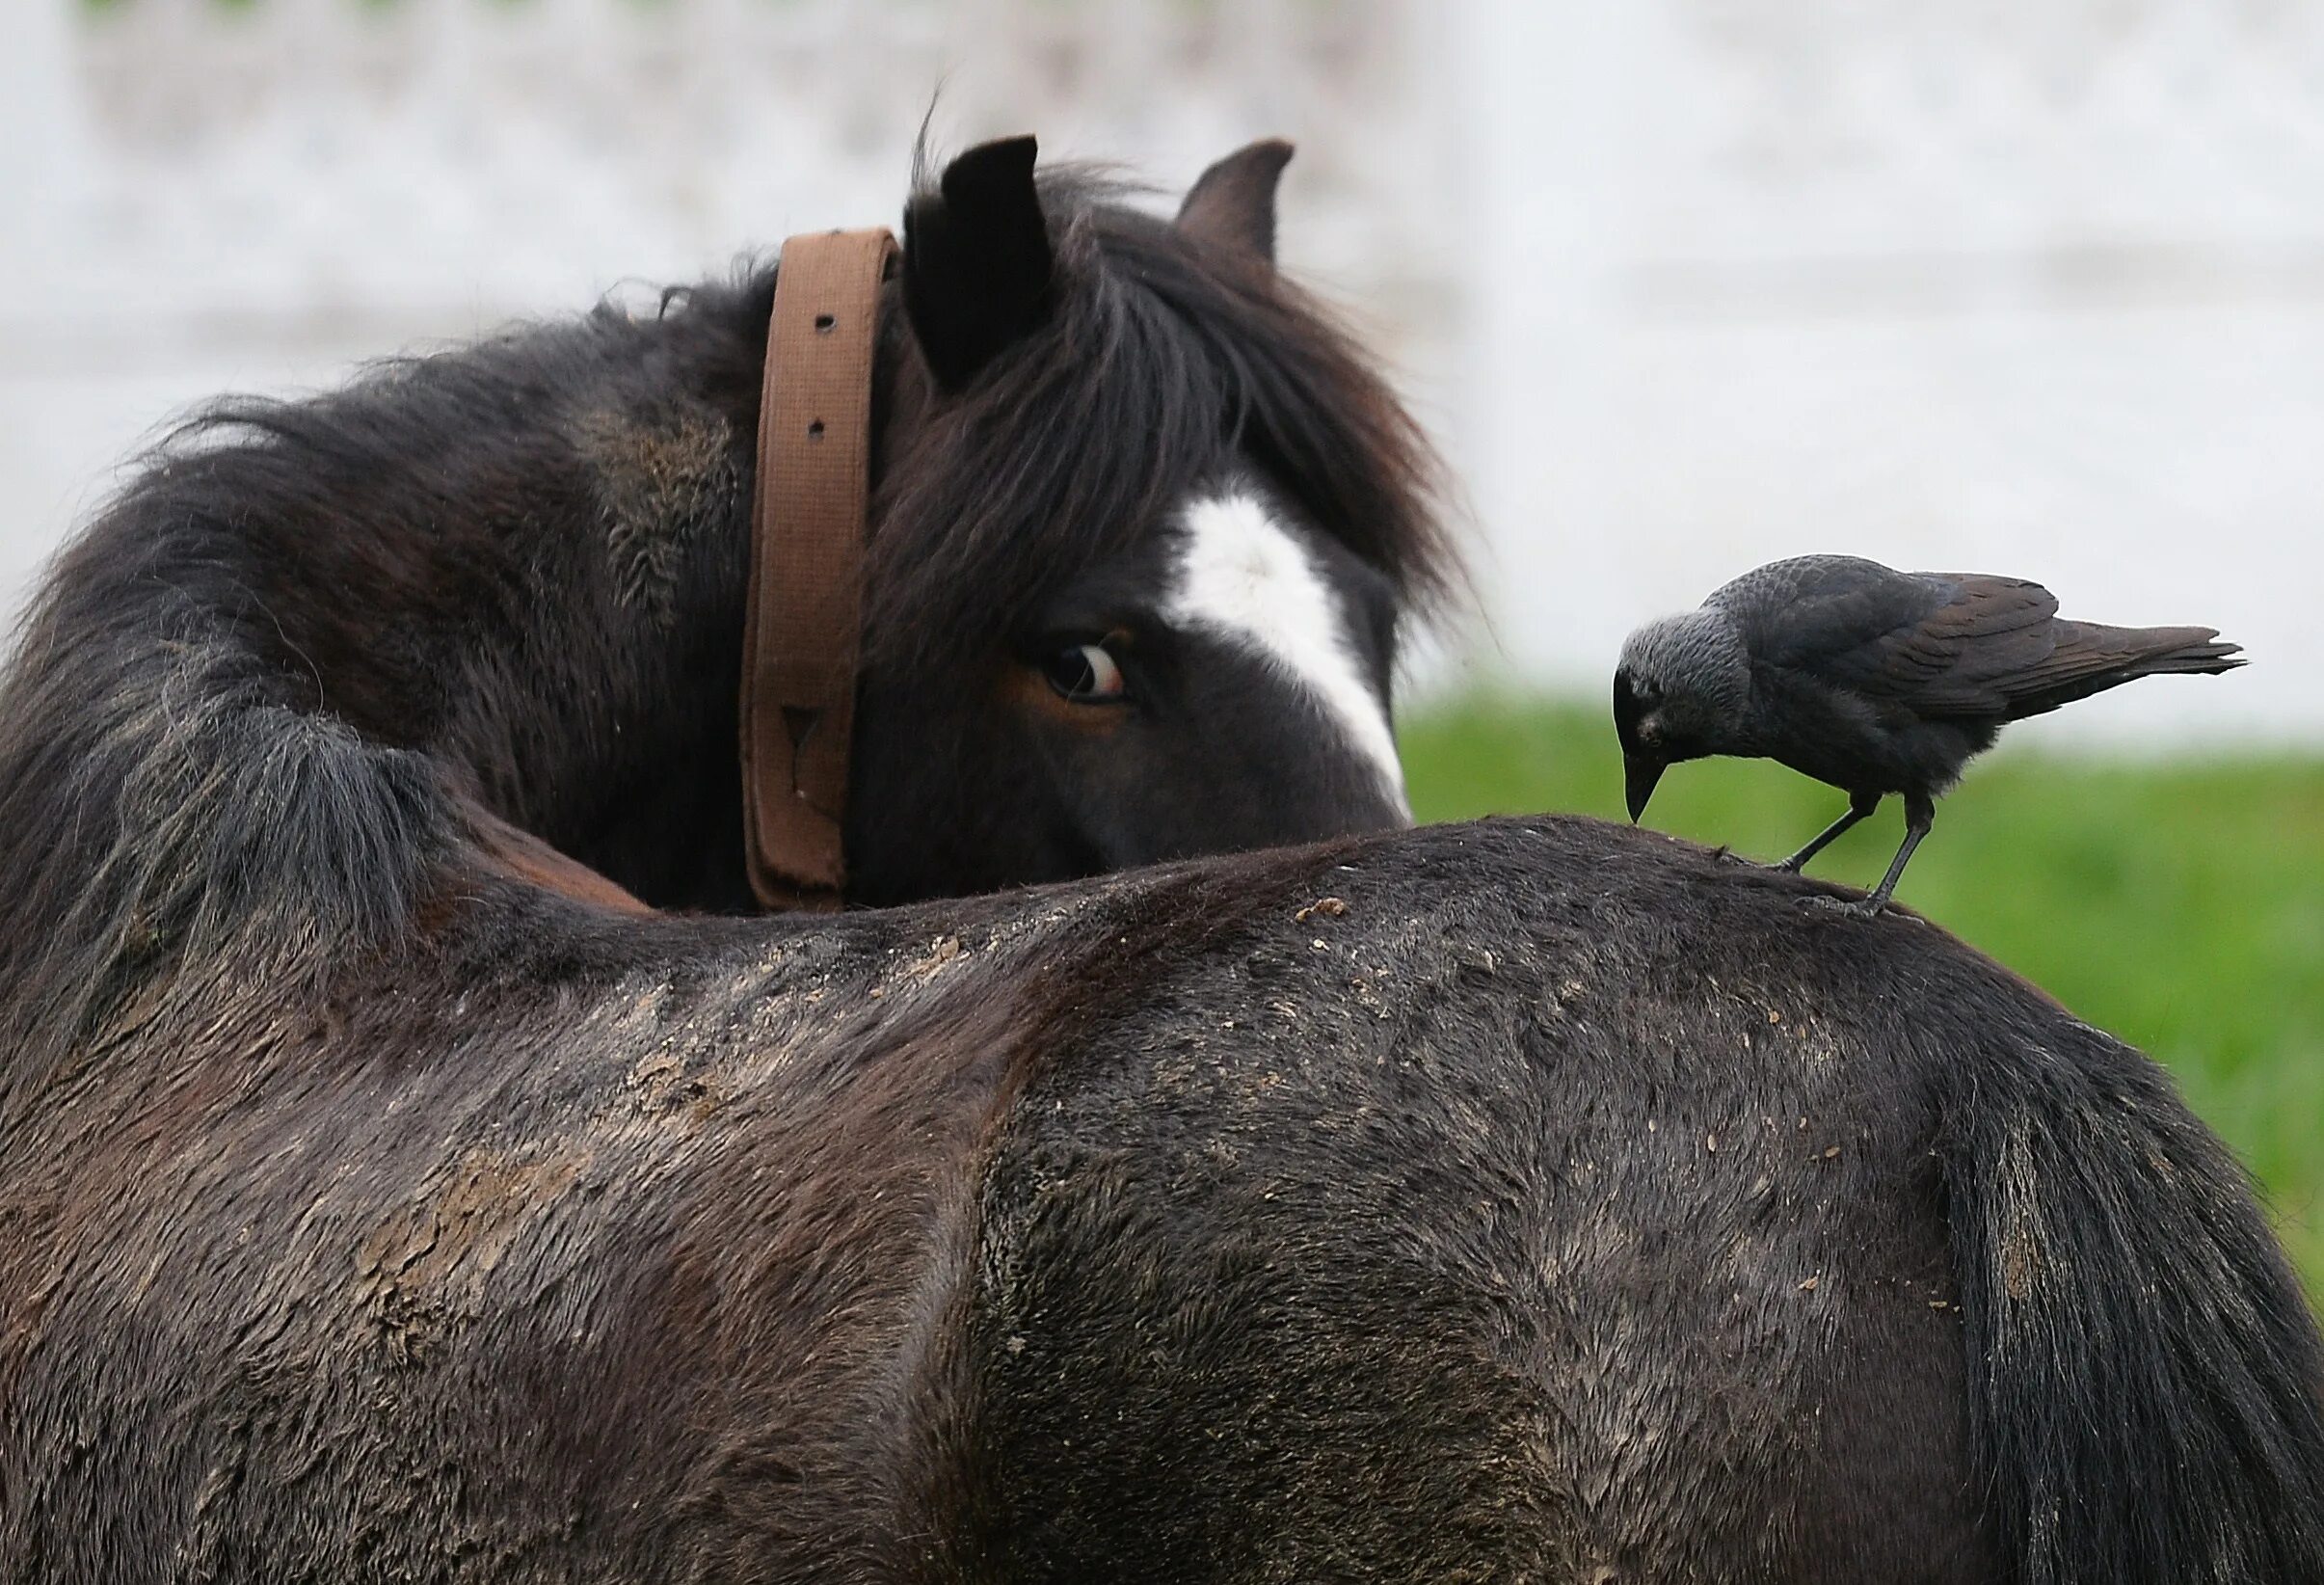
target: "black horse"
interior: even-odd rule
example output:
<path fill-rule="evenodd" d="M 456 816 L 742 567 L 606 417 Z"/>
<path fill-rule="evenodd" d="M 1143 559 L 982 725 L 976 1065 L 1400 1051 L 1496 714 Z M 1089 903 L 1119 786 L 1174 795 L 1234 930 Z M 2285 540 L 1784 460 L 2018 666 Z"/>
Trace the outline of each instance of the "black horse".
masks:
<path fill-rule="evenodd" d="M 0 1578 L 47 1581 L 1347 1579 L 2293 1581 L 2324 1579 L 2324 1348 L 2239 1171 L 2150 1063 L 1916 919 L 1803 919 L 1802 878 L 1739 869 L 1687 845 L 1572 819 L 1368 835 L 1013 894 L 801 920 L 645 913 L 574 859 L 661 906 L 740 903 L 733 738 L 748 435 L 767 289 L 761 277 L 636 325 L 615 315 L 393 370 L 315 406 L 235 410 L 155 465 L 56 571 L 0 701 Z M 1408 428 L 1357 361 L 1265 267 L 1279 150 L 1261 146 L 1206 176 L 1176 228 L 1137 219 L 1083 180 L 1010 188 L 1011 154 L 915 201 L 900 329 L 887 358 L 854 854 L 868 899 L 944 893 L 1275 837 L 1398 824 L 1381 702 L 1395 610 L 1440 575 Z"/>

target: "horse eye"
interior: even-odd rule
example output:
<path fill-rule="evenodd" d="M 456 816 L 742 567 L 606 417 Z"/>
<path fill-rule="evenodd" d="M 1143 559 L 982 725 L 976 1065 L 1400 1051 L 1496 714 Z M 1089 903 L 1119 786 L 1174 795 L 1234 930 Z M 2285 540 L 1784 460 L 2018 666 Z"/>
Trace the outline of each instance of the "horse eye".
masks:
<path fill-rule="evenodd" d="M 1067 700 L 1079 703 L 1106 702 L 1122 698 L 1127 686 L 1118 663 L 1103 645 L 1091 643 L 1061 649 L 1051 655 L 1043 664 L 1044 674 L 1054 690 Z"/>

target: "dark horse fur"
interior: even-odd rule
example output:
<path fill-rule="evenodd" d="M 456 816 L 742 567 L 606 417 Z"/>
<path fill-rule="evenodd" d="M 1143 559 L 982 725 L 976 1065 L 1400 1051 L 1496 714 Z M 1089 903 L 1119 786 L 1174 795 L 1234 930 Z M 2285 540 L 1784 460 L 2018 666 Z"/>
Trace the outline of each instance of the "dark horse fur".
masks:
<path fill-rule="evenodd" d="M 758 276 L 640 326 L 615 315 L 395 371 L 313 407 L 253 410 L 157 465 L 60 566 L 0 697 L 0 1579 L 46 1582 L 1246 1580 L 2308 1582 L 2324 1579 L 2324 1373 L 2315 1328 L 2238 1169 L 2148 1061 L 1925 924 L 1803 917 L 1803 881 L 1591 820 L 1544 819 L 1363 836 L 988 898 L 789 921 L 645 913 L 557 847 L 660 904 L 730 901 L 733 681 L 740 560 L 732 526 L 766 287 Z M 989 280 L 892 370 L 891 458 L 867 687 L 975 694 L 1065 582 L 1138 565 L 1144 522 L 1201 472 L 1251 467 L 1387 592 L 1425 582 L 1430 543 L 1408 524 L 1400 419 L 1251 262 L 1058 187 L 1044 196 L 1056 277 L 1022 299 Z M 1005 444 L 1161 402 L 1098 385 L 1160 367 L 1217 400 L 1092 482 Z M 1019 879 L 1117 861 L 932 803 L 922 823 Z M 1010 512 L 1065 498 L 1138 509 L 1045 537 Z M 1262 241 L 1249 163 L 1196 195 Z M 922 853 L 887 872 L 944 892 L 986 873 Z M 1103 378 L 1068 356 L 1076 326 L 1124 360 Z M 941 741 L 889 793 L 957 771 Z M 1227 846 L 1233 824 L 1170 831 L 1163 846 Z M 1034 741 L 985 706 L 972 737 Z"/>
<path fill-rule="evenodd" d="M 1918 921 L 1803 920 L 1796 881 L 1650 835 L 1562 819 L 1453 827 L 1195 864 L 1065 889 L 806 923 L 624 917 L 479 872 L 445 879 L 406 934 L 297 999 L 230 990 L 131 1012 L 9 1131 L 0 1230 L 0 1573 L 23 1580 L 1257 1580 L 2314 1581 L 2324 1549 L 2317 1337 L 2236 1167 L 2148 1061 Z"/>

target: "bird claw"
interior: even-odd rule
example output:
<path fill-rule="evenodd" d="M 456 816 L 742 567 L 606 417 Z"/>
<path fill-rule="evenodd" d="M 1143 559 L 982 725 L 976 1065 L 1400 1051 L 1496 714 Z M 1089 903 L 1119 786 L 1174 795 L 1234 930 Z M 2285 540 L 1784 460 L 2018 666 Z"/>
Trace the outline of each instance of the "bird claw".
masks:
<path fill-rule="evenodd" d="M 1873 918 L 1885 910 L 1885 900 L 1868 897 L 1855 900 L 1845 900 L 1819 893 L 1799 898 L 1800 906 L 1859 918 Z"/>

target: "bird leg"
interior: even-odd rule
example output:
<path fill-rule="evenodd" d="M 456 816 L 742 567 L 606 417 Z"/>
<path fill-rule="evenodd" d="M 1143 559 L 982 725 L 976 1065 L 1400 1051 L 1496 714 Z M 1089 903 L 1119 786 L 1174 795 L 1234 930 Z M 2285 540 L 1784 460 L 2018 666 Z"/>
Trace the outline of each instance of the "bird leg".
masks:
<path fill-rule="evenodd" d="M 1907 793 L 1906 798 L 1906 833 L 1904 841 L 1883 879 L 1873 892 L 1861 900 L 1844 902 L 1818 895 L 1803 900 L 1820 907 L 1867 918 L 1877 915 L 1885 908 L 1913 852 L 1933 826 L 1934 802 L 1926 793 Z"/>
<path fill-rule="evenodd" d="M 1888 902 L 1914 850 L 1933 827 L 1934 801 L 1925 793 L 1906 794 L 1906 836 L 1884 877 L 1868 900 L 1867 913 L 1876 913 Z"/>
<path fill-rule="evenodd" d="M 1796 873 L 1830 844 L 1876 811 L 1882 796 L 1879 792 L 1852 792 L 1849 810 L 1803 847 L 1775 867 L 1779 870 Z"/>

